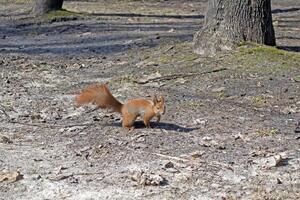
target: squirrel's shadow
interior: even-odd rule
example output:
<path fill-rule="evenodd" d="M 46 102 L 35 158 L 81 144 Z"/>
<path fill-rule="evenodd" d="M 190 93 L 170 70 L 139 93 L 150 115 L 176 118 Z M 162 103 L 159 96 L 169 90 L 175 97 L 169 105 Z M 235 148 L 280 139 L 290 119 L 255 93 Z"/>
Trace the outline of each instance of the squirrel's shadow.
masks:
<path fill-rule="evenodd" d="M 198 128 L 200 127 L 183 127 L 175 124 L 163 122 L 150 122 L 150 125 L 152 129 L 161 129 L 169 131 L 184 132 L 189 132 L 200 129 Z M 137 129 L 145 129 L 145 126 L 143 122 L 141 121 L 136 121 L 134 124 L 134 128 Z M 112 126 L 122 126 L 121 123 L 122 122 L 113 122 L 105 125 Z"/>

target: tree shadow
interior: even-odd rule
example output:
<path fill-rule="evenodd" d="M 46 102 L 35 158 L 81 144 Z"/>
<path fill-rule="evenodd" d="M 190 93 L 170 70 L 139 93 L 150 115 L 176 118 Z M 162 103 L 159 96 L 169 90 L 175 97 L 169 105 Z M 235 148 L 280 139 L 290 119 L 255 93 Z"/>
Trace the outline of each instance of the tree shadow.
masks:
<path fill-rule="evenodd" d="M 294 12 L 300 10 L 300 7 L 292 7 L 292 8 L 278 9 L 276 9 L 272 10 L 272 14 L 284 13 L 289 12 Z"/>
<path fill-rule="evenodd" d="M 1 30 L 0 37 L 0 49 L 1 53 L 21 53 L 33 55 L 38 54 L 69 55 L 73 55 L 101 54 L 119 53 L 135 47 L 153 47 L 157 45 L 163 40 L 189 41 L 192 40 L 194 32 L 199 29 L 200 23 L 195 21 L 183 22 L 179 21 L 169 22 L 162 21 L 154 22 L 136 22 L 128 23 L 123 21 L 101 21 L 97 22 L 81 19 L 70 22 L 41 23 L 30 20 L 17 21 L 13 23 L 8 23 L 0 25 Z M 151 17 L 198 18 L 202 16 L 177 16 L 151 15 Z M 147 17 L 147 15 L 138 14 L 135 16 L 142 16 Z M 124 17 L 130 16 L 124 13 Z"/>
<path fill-rule="evenodd" d="M 156 39 L 146 38 L 142 41 L 141 37 L 135 37 L 135 40 L 131 37 L 126 38 L 126 40 L 131 40 L 129 43 L 121 39 L 110 40 L 110 42 L 104 41 L 101 39 L 94 39 L 89 42 L 68 42 L 56 43 L 56 42 L 48 44 L 34 44 L 32 43 L 24 45 L 8 44 L 0 44 L 0 53 L 23 53 L 31 55 L 47 54 L 66 55 L 78 55 L 78 53 L 82 55 L 99 54 L 108 55 L 106 54 L 118 53 L 123 52 L 129 49 L 146 47 L 149 48 L 157 46 L 160 42 L 161 39 L 167 40 L 169 39 L 173 40 L 186 41 L 193 39 L 193 34 L 178 34 L 173 36 L 160 36 L 160 40 Z"/>
<path fill-rule="evenodd" d="M 156 18 L 167 18 L 184 19 L 204 19 L 204 15 L 163 15 L 151 14 L 147 14 L 129 13 L 91 13 L 93 14 L 88 13 L 88 15 L 95 16 L 103 16 L 120 17 L 139 17 Z"/>
<path fill-rule="evenodd" d="M 300 46 L 277 46 L 277 48 L 282 50 L 294 52 L 300 52 Z"/>
<path fill-rule="evenodd" d="M 185 127 L 171 123 L 163 122 L 158 122 L 160 123 L 154 122 L 150 122 L 150 125 L 152 129 L 162 129 L 168 131 L 182 132 L 187 133 L 196 130 L 200 129 L 200 127 Z M 143 122 L 141 121 L 136 121 L 134 124 L 134 128 L 137 129 L 145 129 L 145 126 Z M 122 127 L 121 122 L 114 122 L 112 123 L 106 124 L 106 126 Z"/>

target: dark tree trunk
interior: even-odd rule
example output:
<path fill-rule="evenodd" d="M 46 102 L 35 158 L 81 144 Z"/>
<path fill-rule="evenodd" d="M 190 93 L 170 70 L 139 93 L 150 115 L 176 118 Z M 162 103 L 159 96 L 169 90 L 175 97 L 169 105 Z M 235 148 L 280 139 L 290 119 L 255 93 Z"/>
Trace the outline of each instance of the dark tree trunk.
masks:
<path fill-rule="evenodd" d="M 271 4 L 270 0 L 210 0 L 206 16 L 204 27 L 194 35 L 194 47 L 195 53 L 207 55 L 214 55 L 219 51 L 230 50 L 240 43 L 246 41 L 269 45 L 273 46 L 276 45 L 275 38 L 274 27 L 273 29 L 271 10 Z"/>
<path fill-rule="evenodd" d="M 58 10 L 62 9 L 63 1 L 64 0 L 36 0 L 35 4 L 33 8 L 33 14 L 37 15 L 41 15 L 46 13 L 52 10 Z"/>

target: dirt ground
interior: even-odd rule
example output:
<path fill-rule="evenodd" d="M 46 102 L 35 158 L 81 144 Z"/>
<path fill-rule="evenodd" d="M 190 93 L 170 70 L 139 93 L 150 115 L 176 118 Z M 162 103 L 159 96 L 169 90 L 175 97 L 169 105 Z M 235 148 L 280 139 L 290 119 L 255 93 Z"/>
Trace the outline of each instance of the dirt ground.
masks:
<path fill-rule="evenodd" d="M 66 1 L 63 7 L 69 11 L 53 13 L 43 17 L 34 17 L 29 14 L 31 4 L 22 0 L 16 1 L 0 1 L 0 199 L 68 199 L 218 199 L 222 200 L 245 199 L 300 199 L 300 133 L 295 131 L 300 118 L 300 6 L 298 0 L 273 1 L 273 19 L 276 32 L 278 49 L 250 44 L 242 45 L 236 51 L 212 57 L 203 57 L 193 54 L 192 47 L 193 34 L 202 27 L 207 1 L 169 1 Z M 167 111 L 159 123 L 152 122 L 153 129 L 145 129 L 141 122 L 137 122 L 135 131 L 128 133 L 122 128 L 120 115 L 106 110 L 95 110 L 93 106 L 74 108 L 74 97 L 83 87 L 96 82 L 108 82 L 112 93 L 122 101 L 137 97 L 151 98 L 153 94 L 165 95 Z"/>

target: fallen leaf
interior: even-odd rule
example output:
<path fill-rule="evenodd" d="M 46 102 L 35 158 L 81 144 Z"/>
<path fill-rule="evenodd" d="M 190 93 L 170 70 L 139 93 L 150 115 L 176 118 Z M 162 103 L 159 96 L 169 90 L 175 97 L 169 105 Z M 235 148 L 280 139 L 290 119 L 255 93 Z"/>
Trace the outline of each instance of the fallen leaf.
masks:
<path fill-rule="evenodd" d="M 136 172 L 132 172 L 132 174 L 130 176 L 131 180 L 136 181 L 139 185 L 148 186 L 158 186 L 162 185 L 166 183 L 166 179 L 164 178 L 160 175 L 152 173 L 148 173 L 143 171 L 134 171 Z"/>
<path fill-rule="evenodd" d="M 283 157 L 279 154 L 265 158 L 259 159 L 252 161 L 256 164 L 257 164 L 262 167 L 267 168 L 271 167 L 275 167 L 279 166 L 279 165 L 283 159 Z"/>
<path fill-rule="evenodd" d="M 148 75 L 146 75 L 142 76 L 138 81 L 137 79 L 137 83 L 144 84 L 149 82 L 150 80 L 161 77 L 162 75 L 158 72 Z"/>
<path fill-rule="evenodd" d="M 0 182 L 6 181 L 11 183 L 23 179 L 23 175 L 18 171 L 14 171 L 12 172 L 8 172 L 0 173 Z"/>
<path fill-rule="evenodd" d="M 5 136 L 0 136 L 0 143 L 4 143 L 9 144 L 13 143 L 12 140 Z"/>

